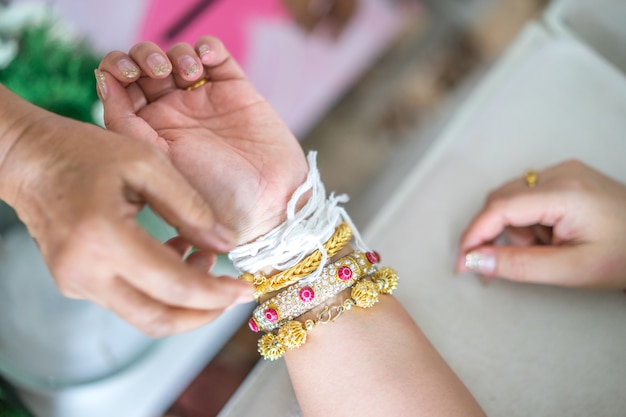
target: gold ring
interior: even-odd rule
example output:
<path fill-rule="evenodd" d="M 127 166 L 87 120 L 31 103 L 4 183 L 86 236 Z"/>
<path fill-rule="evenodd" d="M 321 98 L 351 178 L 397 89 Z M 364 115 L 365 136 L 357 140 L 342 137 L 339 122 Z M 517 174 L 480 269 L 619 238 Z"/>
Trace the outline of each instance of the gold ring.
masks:
<path fill-rule="evenodd" d="M 205 83 L 206 85 L 207 79 L 205 78 L 203 78 L 194 83 L 186 88 L 187 91 L 191 91 L 204 85 Z"/>
<path fill-rule="evenodd" d="M 525 184 L 529 187 L 533 187 L 537 184 L 539 176 L 539 174 L 534 170 L 527 170 L 524 174 L 524 178 Z"/>

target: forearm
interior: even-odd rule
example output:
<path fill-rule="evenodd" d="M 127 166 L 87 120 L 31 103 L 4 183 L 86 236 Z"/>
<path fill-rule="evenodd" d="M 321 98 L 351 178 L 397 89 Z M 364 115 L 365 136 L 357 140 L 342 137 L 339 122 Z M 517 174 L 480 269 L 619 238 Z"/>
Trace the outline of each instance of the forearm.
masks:
<path fill-rule="evenodd" d="M 306 344 L 297 349 L 287 350 L 285 357 L 291 379 L 303 414 L 308 417 L 323 416 L 447 416 L 484 416 L 480 407 L 463 384 L 436 351 L 406 311 L 393 296 L 381 296 L 379 303 L 369 309 L 354 308 L 344 314 L 333 323 L 317 326 L 308 333 Z"/>

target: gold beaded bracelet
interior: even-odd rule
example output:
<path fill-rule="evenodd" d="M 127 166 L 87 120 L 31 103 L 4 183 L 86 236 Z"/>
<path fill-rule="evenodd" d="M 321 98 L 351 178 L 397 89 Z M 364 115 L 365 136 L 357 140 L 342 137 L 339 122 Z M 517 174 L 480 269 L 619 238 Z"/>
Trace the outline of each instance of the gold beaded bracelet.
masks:
<path fill-rule="evenodd" d="M 337 305 L 324 307 L 323 311 L 315 319 L 307 319 L 303 322 L 296 320 L 287 321 L 275 332 L 268 332 L 258 340 L 258 351 L 264 359 L 275 360 L 283 356 L 286 349 L 294 349 L 303 345 L 307 338 L 307 332 L 312 330 L 316 325 L 332 323 L 346 311 L 350 311 L 353 307 L 370 308 L 378 302 L 380 294 L 391 294 L 397 286 L 398 276 L 392 268 L 385 267 L 373 273 L 370 278 L 364 278 L 354 284 L 350 293 L 350 297 Z"/>
<path fill-rule="evenodd" d="M 314 308 L 340 292 L 350 287 L 357 281 L 363 277 L 372 274 L 376 269 L 374 265 L 379 259 L 377 252 L 354 252 L 346 256 L 328 264 L 324 267 L 319 278 L 310 284 L 297 283 L 257 306 L 248 324 L 251 330 L 255 332 L 262 331 L 270 331 L 280 326 L 281 322 L 295 318 Z"/>
<path fill-rule="evenodd" d="M 244 273 L 239 276 L 240 279 L 253 283 L 256 287 L 255 292 L 255 297 L 257 300 L 261 296 L 284 288 L 307 276 L 318 269 L 323 258 L 323 253 L 317 249 L 300 262 L 294 266 L 269 277 L 266 276 L 260 272 L 254 274 Z M 350 240 L 352 236 L 352 231 L 347 223 L 343 222 L 336 228 L 334 233 L 328 241 L 323 245 L 328 259 L 336 255 Z"/>

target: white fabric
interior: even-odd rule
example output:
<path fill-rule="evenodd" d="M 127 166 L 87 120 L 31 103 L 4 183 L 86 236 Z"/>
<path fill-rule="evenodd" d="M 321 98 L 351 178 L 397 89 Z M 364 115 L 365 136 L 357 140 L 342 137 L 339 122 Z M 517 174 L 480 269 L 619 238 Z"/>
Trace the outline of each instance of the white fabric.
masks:
<path fill-rule="evenodd" d="M 348 196 L 344 194 L 336 195 L 332 193 L 327 199 L 325 188 L 321 180 L 316 163 L 317 152 L 311 151 L 308 155 L 309 171 L 305 182 L 296 189 L 287 205 L 287 220 L 265 235 L 250 243 L 239 246 L 231 251 L 229 255 L 235 267 L 241 271 L 252 273 L 268 270 L 285 270 L 295 265 L 309 254 L 316 250 L 320 250 L 322 254 L 322 261 L 318 269 L 303 281 L 308 282 L 315 280 L 328 260 L 327 253 L 323 245 L 333 234 L 337 226 L 344 221 L 348 223 L 353 232 L 355 247 L 362 252 L 367 249 L 352 221 L 343 207 L 338 204 L 348 202 Z M 300 211 L 296 212 L 296 206 L 302 197 L 310 191 L 310 198 Z"/>

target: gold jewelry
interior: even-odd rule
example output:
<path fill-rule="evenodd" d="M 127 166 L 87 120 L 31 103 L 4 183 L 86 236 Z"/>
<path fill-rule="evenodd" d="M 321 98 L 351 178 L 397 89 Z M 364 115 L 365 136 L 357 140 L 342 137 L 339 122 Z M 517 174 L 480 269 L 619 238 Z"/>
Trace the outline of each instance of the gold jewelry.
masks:
<path fill-rule="evenodd" d="M 349 311 L 354 307 L 369 308 L 378 302 L 380 294 L 391 294 L 397 286 L 398 276 L 393 269 L 386 267 L 374 273 L 369 280 L 365 278 L 355 283 L 350 293 L 350 297 L 337 305 L 324 307 L 323 311 L 315 319 L 307 319 L 303 322 L 296 320 L 288 321 L 282 325 L 276 333 L 267 333 L 258 340 L 258 351 L 264 359 L 275 360 L 283 356 L 286 349 L 295 349 L 306 343 L 307 333 L 319 324 L 327 324 L 336 321 L 345 311 Z"/>
<path fill-rule="evenodd" d="M 312 283 L 298 283 L 289 287 L 256 307 L 249 322 L 250 329 L 255 332 L 262 331 L 267 332 L 279 327 L 282 322 L 290 320 L 303 314 L 335 296 L 340 292 L 350 287 L 361 278 L 376 272 L 375 264 L 378 260 L 378 255 L 373 252 L 355 252 L 325 266 L 319 278 Z"/>
<path fill-rule="evenodd" d="M 255 295 L 257 299 L 262 295 L 282 289 L 309 275 L 319 268 L 323 255 L 320 250 L 316 250 L 300 262 L 294 266 L 269 277 L 259 272 L 255 274 L 245 273 L 241 274 L 238 278 L 252 283 L 256 286 Z M 348 243 L 352 236 L 352 231 L 347 223 L 343 222 L 336 228 L 334 233 L 324 245 L 328 260 L 334 256 Z"/>
<path fill-rule="evenodd" d="M 205 78 L 203 78 L 199 80 L 187 87 L 186 88 L 187 91 L 191 91 L 200 87 L 207 83 L 208 80 Z"/>
<path fill-rule="evenodd" d="M 527 170 L 524 174 L 524 180 L 526 185 L 531 188 L 535 186 L 536 185 L 538 181 L 539 175 L 536 171 L 531 169 L 532 170 Z"/>

